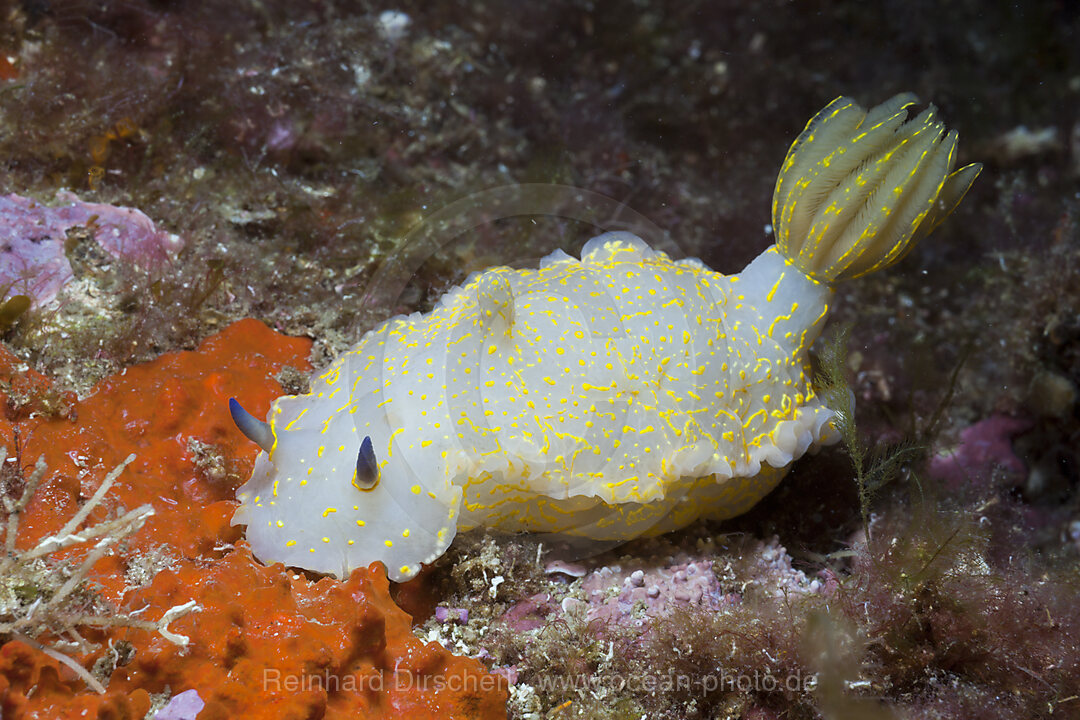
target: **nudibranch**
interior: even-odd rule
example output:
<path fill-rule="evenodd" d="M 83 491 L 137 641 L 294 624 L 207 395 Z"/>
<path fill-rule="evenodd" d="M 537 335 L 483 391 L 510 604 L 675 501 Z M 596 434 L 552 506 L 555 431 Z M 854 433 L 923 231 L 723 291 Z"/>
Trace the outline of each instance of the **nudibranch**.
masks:
<path fill-rule="evenodd" d="M 247 538 L 257 558 L 343 577 L 355 568 L 381 560 L 393 580 L 406 580 L 445 551 L 458 531 L 481 526 L 617 540 L 668 532 L 702 517 L 724 519 L 747 511 L 777 484 L 793 461 L 817 446 L 837 440 L 833 415 L 809 384 L 808 349 L 822 330 L 834 282 L 889 267 L 954 209 L 981 170 L 977 163 L 953 171 L 958 136 L 945 130 L 933 106 L 909 119 L 915 96 L 903 93 L 868 111 L 840 96 L 812 118 L 786 155 L 775 186 L 772 213 L 775 242 L 738 275 L 723 276 L 694 259 L 673 260 L 627 232 L 604 233 L 586 243 L 578 260 L 558 250 L 533 269 L 498 267 L 472 275 L 428 313 L 394 317 L 370 331 L 313 383 L 309 395 L 279 397 L 262 423 L 232 401 L 232 415 L 244 433 L 262 447 L 251 479 L 240 488 L 233 523 L 247 525 Z"/>

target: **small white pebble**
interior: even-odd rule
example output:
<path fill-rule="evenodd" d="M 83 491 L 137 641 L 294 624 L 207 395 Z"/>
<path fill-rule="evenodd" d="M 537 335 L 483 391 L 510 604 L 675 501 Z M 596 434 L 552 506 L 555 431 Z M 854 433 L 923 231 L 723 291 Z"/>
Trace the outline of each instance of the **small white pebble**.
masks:
<path fill-rule="evenodd" d="M 659 586 L 653 585 L 648 588 L 647 593 L 650 598 L 655 598 L 659 596 L 660 591 Z"/>
<path fill-rule="evenodd" d="M 372 75 L 371 71 L 365 64 L 358 62 L 352 66 L 354 78 L 354 82 L 357 87 L 363 87 L 367 85 L 371 79 Z"/>
<path fill-rule="evenodd" d="M 386 10 L 381 13 L 378 18 L 378 28 L 383 37 L 389 41 L 394 42 L 399 40 L 404 37 L 412 21 L 410 17 L 403 12 L 394 10 Z"/>
<path fill-rule="evenodd" d="M 569 612 L 572 610 L 586 607 L 586 603 L 576 598 L 571 597 L 567 597 L 562 600 L 561 605 L 563 612 Z"/>
<path fill-rule="evenodd" d="M 644 574 L 642 570 L 636 570 L 631 574 L 629 578 L 630 584 L 636 587 L 641 587 L 644 583 Z"/>

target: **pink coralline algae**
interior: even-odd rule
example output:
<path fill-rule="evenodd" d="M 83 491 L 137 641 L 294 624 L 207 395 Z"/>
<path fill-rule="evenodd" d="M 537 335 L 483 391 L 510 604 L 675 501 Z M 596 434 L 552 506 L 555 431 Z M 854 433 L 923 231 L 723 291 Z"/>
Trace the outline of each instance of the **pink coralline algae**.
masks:
<path fill-rule="evenodd" d="M 201 698 L 197 690 L 192 689 L 180 693 L 172 697 L 168 703 L 154 715 L 155 720 L 195 720 L 199 712 L 205 707 L 205 703 Z"/>
<path fill-rule="evenodd" d="M 450 608 L 443 606 L 439 606 L 435 608 L 434 616 L 436 620 L 441 623 L 448 623 L 450 622 L 463 625 L 467 623 L 469 614 L 467 609 L 463 608 Z"/>
<path fill-rule="evenodd" d="M 1010 439 L 1031 427 L 1030 421 L 1001 415 L 994 415 L 972 425 L 961 432 L 959 444 L 954 448 L 939 453 L 931 460 L 930 475 L 944 481 L 948 490 L 958 490 L 979 481 L 985 482 L 993 476 L 993 470 L 997 467 L 1002 467 L 1021 476 L 1026 475 L 1026 467 L 1013 450 Z"/>
<path fill-rule="evenodd" d="M 155 269 L 170 261 L 184 246 L 181 238 L 158 229 L 150 218 L 137 209 L 81 201 L 74 193 L 62 191 L 56 197 L 59 204 L 51 206 L 13 194 L 0 197 L 0 299 L 9 295 L 28 295 L 37 306 L 48 304 L 74 275 L 65 250 L 68 231 L 79 226 L 89 229 L 97 243 L 113 257 L 127 259 L 145 269 Z"/>
<path fill-rule="evenodd" d="M 536 594 L 511 607 L 504 618 L 511 627 L 521 632 L 539 628 L 559 613 L 581 611 L 587 621 L 639 626 L 663 616 L 679 606 L 692 606 L 718 610 L 742 602 L 741 594 L 727 586 L 726 578 L 718 575 L 715 558 L 724 549 L 708 538 L 702 547 L 692 549 L 674 546 L 663 538 L 650 541 L 653 546 L 640 549 L 648 558 L 588 568 L 591 563 L 548 563 L 549 573 L 581 578 L 579 591 L 564 593 L 557 591 Z M 809 578 L 801 571 L 793 567 L 791 557 L 777 539 L 767 541 L 755 541 L 745 547 L 740 554 L 747 579 L 740 583 L 743 589 L 752 586 L 764 594 L 779 596 L 789 593 L 818 593 L 825 589 L 821 581 Z"/>

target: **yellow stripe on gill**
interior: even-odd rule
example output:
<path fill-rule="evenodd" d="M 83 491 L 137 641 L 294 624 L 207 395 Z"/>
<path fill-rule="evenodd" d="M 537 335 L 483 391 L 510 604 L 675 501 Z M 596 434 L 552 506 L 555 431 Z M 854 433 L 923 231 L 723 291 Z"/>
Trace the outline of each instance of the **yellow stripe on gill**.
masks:
<path fill-rule="evenodd" d="M 818 281 L 829 282 L 857 277 L 890 266 L 901 258 L 955 209 L 983 167 L 978 162 L 953 171 L 956 156 L 957 132 L 946 130 L 932 105 L 910 120 L 907 109 L 918 101 L 912 93 L 901 93 L 867 112 L 850 98 L 838 97 L 813 117 L 789 149 L 778 176 L 773 198 L 772 217 L 777 246 L 801 271 Z"/>

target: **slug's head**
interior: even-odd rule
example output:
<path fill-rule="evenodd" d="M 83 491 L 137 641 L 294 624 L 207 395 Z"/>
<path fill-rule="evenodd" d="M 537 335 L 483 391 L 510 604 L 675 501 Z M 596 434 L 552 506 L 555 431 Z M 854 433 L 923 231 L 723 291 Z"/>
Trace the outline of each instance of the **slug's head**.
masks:
<path fill-rule="evenodd" d="M 932 105 L 910 120 L 907 109 L 918 101 L 914 94 L 903 93 L 867 111 L 849 98 L 838 97 L 812 118 L 790 148 L 779 173 L 773 198 L 772 219 L 778 249 L 807 275 L 824 282 L 853 278 L 887 267 L 896 262 L 955 209 L 981 170 L 981 164 L 971 164 L 954 171 L 957 141 L 956 130 L 947 132 Z"/>
<path fill-rule="evenodd" d="M 268 423 L 254 418 L 233 399 L 229 407 L 238 428 L 261 448 L 251 479 L 236 491 L 239 504 L 232 523 L 247 525 L 246 537 L 257 559 L 267 563 L 278 562 L 343 578 L 356 568 L 381 560 L 390 578 L 399 582 L 413 577 L 422 566 L 445 552 L 455 534 L 462 491 L 439 474 L 411 465 L 397 438 L 402 432 L 384 422 L 356 421 L 362 414 L 349 412 L 350 406 L 324 392 L 303 396 L 287 396 L 274 401 Z"/>

